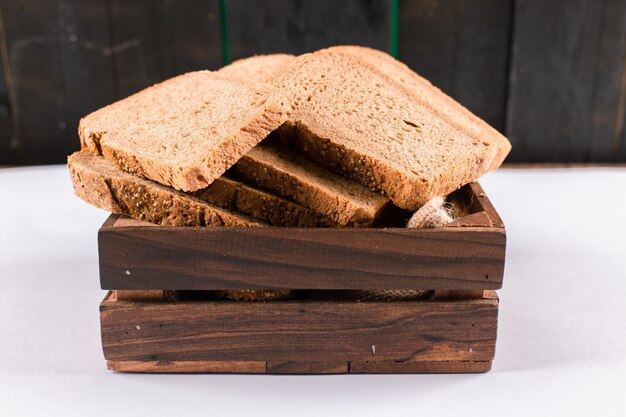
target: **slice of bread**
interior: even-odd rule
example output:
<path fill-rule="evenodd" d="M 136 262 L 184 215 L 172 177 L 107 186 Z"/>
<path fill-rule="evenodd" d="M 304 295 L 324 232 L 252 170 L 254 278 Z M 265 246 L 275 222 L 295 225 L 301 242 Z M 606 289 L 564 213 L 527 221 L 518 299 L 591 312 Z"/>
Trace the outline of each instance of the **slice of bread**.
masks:
<path fill-rule="evenodd" d="M 430 106 L 428 100 L 446 102 L 438 96 L 444 95 L 439 90 L 422 88 L 417 82 L 411 89 L 397 82 L 355 54 L 329 49 L 297 57 L 283 66 L 273 83 L 292 99 L 293 111 L 290 119 L 296 126 L 296 148 L 314 161 L 370 188 L 385 193 L 397 206 L 414 211 L 434 196 L 447 194 L 465 184 L 474 181 L 492 167 L 502 152 L 490 140 L 475 135 L 451 122 L 452 116 Z M 414 89 L 419 87 L 422 99 L 418 99 Z"/>
<path fill-rule="evenodd" d="M 498 148 L 498 153 L 489 169 L 494 170 L 498 168 L 511 150 L 511 144 L 503 135 L 487 123 L 425 79 L 412 70 L 406 65 L 384 52 L 371 48 L 359 46 L 336 46 L 327 49 L 327 51 L 349 54 L 357 57 L 365 63 L 369 64 L 385 75 L 393 82 L 406 88 L 418 100 L 431 108 L 455 127 L 478 139 L 486 141 Z"/>
<path fill-rule="evenodd" d="M 275 193 L 293 200 L 329 218 L 343 226 L 370 227 L 388 205 L 389 200 L 355 182 L 331 172 L 286 148 L 277 145 L 269 138 L 247 153 L 233 166 L 232 171 L 249 184 L 270 190 Z"/>
<path fill-rule="evenodd" d="M 194 191 L 205 187 L 222 174 L 245 153 L 287 120 L 290 107 L 286 98 L 273 87 L 260 83 L 254 84 L 227 78 L 219 74 L 206 71 L 198 71 L 172 78 L 103 108 L 80 120 L 79 130 L 82 146 L 103 155 L 107 159 L 114 162 L 125 171 L 185 191 Z"/>
<path fill-rule="evenodd" d="M 258 55 L 238 60 L 233 62 L 217 71 L 221 75 L 236 79 L 251 80 L 259 82 L 270 82 L 279 72 L 283 66 L 295 58 L 295 55 L 283 54 L 270 54 L 268 55 Z"/>
<path fill-rule="evenodd" d="M 276 195 L 249 186 L 236 180 L 223 176 L 215 180 L 208 188 L 194 192 L 194 196 L 217 206 L 244 214 L 268 223 L 273 226 L 296 227 L 338 227 L 337 223 L 311 209 Z"/>
<path fill-rule="evenodd" d="M 262 227 L 268 224 L 231 212 L 184 193 L 149 180 L 145 180 L 120 169 L 113 163 L 88 151 L 79 151 L 68 157 L 68 164 L 76 194 L 85 201 L 97 207 L 114 213 L 127 215 L 138 220 L 144 220 L 163 225 L 174 226 L 221 226 L 244 227 Z"/>
<path fill-rule="evenodd" d="M 246 154 L 232 169 L 246 181 L 291 199 L 324 215 L 344 226 L 371 226 L 389 202 L 381 196 L 354 182 L 332 173 L 286 149 L 269 144 L 267 140 Z M 237 61 L 218 71 L 224 75 L 259 81 L 271 81 L 278 74 L 284 66 L 295 59 L 293 55 L 275 54 L 273 55 L 260 55 Z M 287 123 L 271 136 L 277 139 L 283 136 L 282 140 L 290 140 L 292 124 Z"/>

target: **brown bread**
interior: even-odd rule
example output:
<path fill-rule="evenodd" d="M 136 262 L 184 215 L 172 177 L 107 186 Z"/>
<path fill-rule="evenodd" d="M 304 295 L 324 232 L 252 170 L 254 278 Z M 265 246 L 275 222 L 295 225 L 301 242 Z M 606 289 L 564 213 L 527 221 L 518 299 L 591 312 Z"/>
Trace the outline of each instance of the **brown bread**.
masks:
<path fill-rule="evenodd" d="M 462 105 L 433 85 L 426 79 L 420 76 L 403 63 L 395 59 L 387 53 L 371 48 L 359 46 L 337 46 L 326 49 L 327 51 L 338 52 L 352 55 L 357 57 L 365 63 L 372 66 L 385 75 L 392 81 L 405 88 L 418 100 L 429 106 L 442 117 L 446 118 L 449 123 L 478 139 L 487 141 L 498 148 L 498 153 L 489 170 L 497 169 L 511 150 L 511 144 L 503 135 L 487 123 L 475 115 Z"/>
<path fill-rule="evenodd" d="M 208 188 L 192 193 L 197 197 L 217 206 L 244 214 L 268 223 L 273 226 L 296 227 L 339 227 L 337 223 L 311 209 L 276 195 L 254 188 L 236 180 L 223 176 L 215 180 Z"/>
<path fill-rule="evenodd" d="M 389 203 L 387 199 L 355 182 L 332 173 L 288 149 L 279 146 L 269 141 L 264 141 L 246 154 L 231 169 L 249 184 L 267 189 L 275 193 L 293 200 L 322 214 L 343 226 L 367 227 L 372 225 Z"/>
<path fill-rule="evenodd" d="M 97 207 L 114 213 L 123 214 L 139 220 L 144 220 L 163 225 L 174 226 L 222 226 L 245 227 L 262 227 L 267 225 L 263 223 L 215 206 L 197 198 L 158 183 L 140 178 L 121 170 L 113 163 L 88 151 L 75 152 L 67 160 L 76 194 L 85 201 Z"/>
<path fill-rule="evenodd" d="M 385 74 L 359 56 L 331 48 L 297 57 L 283 67 L 273 83 L 291 97 L 294 108 L 290 119 L 296 126 L 296 148 L 314 161 L 370 188 L 385 193 L 397 206 L 414 211 L 435 195 L 445 195 L 465 184 L 474 180 L 496 165 L 504 152 L 495 144 L 507 140 L 482 137 L 452 122 L 454 115 L 463 113 L 454 106 L 451 114 L 440 104 L 448 101 L 439 90 L 415 83 L 409 88 Z M 436 109 L 431 105 L 430 101 L 440 103 Z"/>
<path fill-rule="evenodd" d="M 262 187 L 293 200 L 322 214 L 345 226 L 371 226 L 388 204 L 388 200 L 360 185 L 328 171 L 285 149 L 268 144 L 269 139 L 250 151 L 233 167 L 233 171 L 249 183 Z M 271 81 L 285 65 L 295 59 L 293 55 L 275 54 L 271 55 L 260 55 L 237 61 L 218 71 L 225 75 L 264 82 Z M 277 137 L 293 135 L 288 124 L 271 136 Z M 288 141 L 292 138 L 281 138 Z"/>
<path fill-rule="evenodd" d="M 172 78 L 103 108 L 87 116 L 80 121 L 79 130 L 82 146 L 103 155 L 107 159 L 114 162 L 125 171 L 185 191 L 194 191 L 205 187 L 222 174 L 244 154 L 279 126 L 287 119 L 290 108 L 286 99 L 276 89 L 261 83 L 247 83 L 241 80 L 233 80 L 209 71 L 198 71 Z"/>
<path fill-rule="evenodd" d="M 251 80 L 259 82 L 268 82 L 274 79 L 276 75 L 280 71 L 283 66 L 295 58 L 295 55 L 283 54 L 270 54 L 268 55 L 259 55 L 246 58 L 235 61 L 217 71 L 221 75 L 236 79 Z"/>

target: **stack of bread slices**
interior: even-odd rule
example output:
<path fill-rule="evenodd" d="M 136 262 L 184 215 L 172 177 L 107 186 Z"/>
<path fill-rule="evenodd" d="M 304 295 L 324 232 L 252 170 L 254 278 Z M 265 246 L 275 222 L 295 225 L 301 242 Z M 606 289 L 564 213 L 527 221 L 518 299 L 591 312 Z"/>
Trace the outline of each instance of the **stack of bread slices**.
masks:
<path fill-rule="evenodd" d="M 322 227 L 351 227 L 398 226 L 433 197 L 444 196 L 499 166 L 511 148 L 505 137 L 401 63 L 381 51 L 352 46 L 338 46 L 299 56 L 267 55 L 240 60 L 216 72 L 198 71 L 172 78 L 94 112 L 82 119 L 78 128 L 82 149 L 69 157 L 69 166 L 77 196 L 99 208 L 162 225 L 258 227 L 273 226 Z"/>
<path fill-rule="evenodd" d="M 278 54 L 253 57 L 236 62 L 216 72 L 198 71 L 172 78 L 94 112 L 79 121 L 80 150 L 69 157 L 68 163 L 77 196 L 104 210 L 163 225 L 253 227 L 281 226 L 302 227 L 399 227 L 416 225 L 414 220 L 448 194 L 500 165 L 512 147 L 505 137 L 400 62 L 380 51 L 355 46 L 338 46 L 299 56 Z M 238 290 L 219 295 L 238 300 L 268 300 L 289 297 L 290 290 Z M 401 296 L 415 297 L 426 293 L 415 290 Z M 421 208 L 411 221 L 411 214 Z"/>

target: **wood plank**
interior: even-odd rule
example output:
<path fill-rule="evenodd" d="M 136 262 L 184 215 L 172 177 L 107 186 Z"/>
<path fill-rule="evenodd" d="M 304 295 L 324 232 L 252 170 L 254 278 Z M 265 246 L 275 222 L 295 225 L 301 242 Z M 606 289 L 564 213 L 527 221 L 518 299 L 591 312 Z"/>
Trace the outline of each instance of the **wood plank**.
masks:
<path fill-rule="evenodd" d="M 14 165 L 20 162 L 18 135 L 14 137 L 14 132 L 12 128 L 12 122 L 11 103 L 15 101 L 13 91 L 9 91 L 9 87 L 12 87 L 10 63 L 8 56 L 8 51 L 4 27 L 2 11 L 0 9 L 0 165 Z"/>
<path fill-rule="evenodd" d="M 446 299 L 450 300 L 453 299 L 482 299 L 485 295 L 485 291 L 481 290 L 435 290 L 433 296 L 433 298 L 437 300 Z"/>
<path fill-rule="evenodd" d="M 456 219 L 450 223 L 446 224 L 445 227 L 489 227 L 493 226 L 492 222 L 486 212 L 481 212 L 470 214 Z"/>
<path fill-rule="evenodd" d="M 383 361 L 379 362 L 373 361 L 367 362 L 350 362 L 350 373 L 396 374 L 422 374 L 445 373 L 480 373 L 490 371 L 493 361 L 399 361 L 387 362 Z"/>
<path fill-rule="evenodd" d="M 363 373 L 381 374 L 454 373 L 478 373 L 490 371 L 492 365 L 492 361 L 433 361 L 429 362 L 405 361 L 380 361 L 378 362 L 359 362 L 345 363 L 333 367 L 324 362 L 280 362 L 284 364 L 290 364 L 289 367 L 282 366 L 276 370 L 268 368 L 266 373 L 281 374 L 324 374 Z M 114 371 L 144 373 L 227 373 L 260 374 L 265 373 L 265 362 L 259 361 L 236 362 L 232 361 L 178 361 L 172 362 L 160 361 L 107 361 L 107 368 Z"/>
<path fill-rule="evenodd" d="M 503 130 L 506 104 L 509 41 L 511 25 L 512 0 L 489 0 L 478 3 L 468 0 L 460 0 L 452 2 L 425 0 L 400 2 L 399 59 L 471 110 L 497 129 Z"/>
<path fill-rule="evenodd" d="M 267 361 L 267 373 L 274 374 L 343 374 L 349 372 L 349 362 L 324 362 L 320 361 L 316 362 L 278 361 Z"/>
<path fill-rule="evenodd" d="M 107 368 L 113 371 L 143 373 L 234 373 L 257 374 L 262 374 L 266 372 L 266 363 L 262 361 L 107 361 Z"/>
<path fill-rule="evenodd" d="M 6 37 L 7 50 L 15 97 L 15 105 L 11 107 L 19 124 L 14 127 L 15 147 L 21 148 L 22 159 L 18 162 L 29 164 L 52 163 L 64 163 L 68 154 L 80 147 L 76 134 L 76 127 L 81 116 L 111 102 L 113 98 L 110 60 L 102 53 L 108 46 L 109 38 L 105 3 L 97 0 L 53 2 L 16 2 L 1 0 L 0 4 Z"/>
<path fill-rule="evenodd" d="M 480 184 L 475 182 L 468 185 L 467 196 L 470 202 L 469 212 L 474 213 L 485 212 L 489 218 L 494 227 L 500 227 L 504 228 L 504 223 L 486 194 Z"/>
<path fill-rule="evenodd" d="M 626 148 L 624 144 L 624 104 L 626 97 L 626 3 L 620 0 L 531 2 L 527 0 L 516 1 L 514 38 L 507 131 L 513 145 L 510 161 L 531 162 L 626 161 Z"/>
<path fill-rule="evenodd" d="M 500 288 L 502 283 L 506 239 L 502 221 L 478 184 L 459 190 L 465 200 L 463 213 L 485 212 L 496 227 L 450 227 L 433 229 L 379 228 L 357 229 L 273 228 L 246 229 L 228 228 L 142 227 L 148 223 L 120 218 L 114 223 L 104 224 L 99 233 L 100 273 L 102 288 L 124 290 L 190 290 L 269 289 L 430 289 L 479 290 Z"/>
<path fill-rule="evenodd" d="M 218 0 L 195 0 L 187 1 L 183 4 L 173 0 L 138 0 L 134 1 L 112 0 L 109 3 L 111 44 L 106 52 L 111 58 L 116 82 L 115 91 L 116 97 L 121 98 L 170 77 L 194 70 L 209 69 L 216 69 L 221 66 L 221 46 L 218 12 Z"/>
<path fill-rule="evenodd" d="M 252 2 L 241 0 L 229 0 L 227 9 L 231 56 L 236 59 L 256 54 L 271 53 L 286 53 L 299 54 L 338 44 L 357 44 L 387 51 L 389 47 L 390 25 L 390 0 L 352 0 L 328 3 L 311 0 L 294 1 L 286 0 L 265 0 Z"/>
<path fill-rule="evenodd" d="M 268 228 L 263 229 L 158 227 L 115 227 L 102 229 L 98 232 L 101 286 L 105 289 L 142 289 L 195 290 L 228 289 L 413 289 L 419 288 L 442 289 L 496 289 L 501 287 L 504 267 L 505 245 L 504 230 L 495 228 L 385 229 L 336 229 Z"/>
<path fill-rule="evenodd" d="M 16 138 L 18 146 L 22 148 L 24 158 L 19 162 L 30 163 L 44 163 L 51 154 L 57 158 L 66 153 L 63 145 L 65 133 L 59 129 L 58 124 L 67 119 L 67 107 L 60 54 L 61 44 L 65 42 L 66 37 L 59 34 L 60 29 L 56 24 L 58 13 L 55 2 L 48 2 L 24 4 L 10 1 L 1 1 L 0 5 L 3 20 L 11 74 L 13 78 L 13 87 L 16 91 L 16 100 L 12 109 L 18 117 L 20 136 Z"/>
<path fill-rule="evenodd" d="M 119 301 L 110 296 L 101 303 L 100 311 L 103 348 L 106 360 L 123 361 L 302 361 L 306 362 L 371 361 L 491 361 L 494 355 L 497 323 L 498 301 L 490 298 L 466 300 L 379 302 L 360 302 L 281 301 L 262 303 L 247 303 L 224 301 L 192 301 L 171 303 Z"/>

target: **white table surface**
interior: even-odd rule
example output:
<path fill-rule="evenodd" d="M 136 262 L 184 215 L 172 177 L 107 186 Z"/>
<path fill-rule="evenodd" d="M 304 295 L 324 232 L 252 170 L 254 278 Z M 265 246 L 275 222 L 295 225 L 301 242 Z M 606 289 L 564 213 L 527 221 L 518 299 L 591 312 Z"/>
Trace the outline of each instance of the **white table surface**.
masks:
<path fill-rule="evenodd" d="M 98 286 L 96 231 L 108 214 L 90 206 L 73 196 L 68 174 L 64 166 L 0 169 L 0 416 L 115 416 L 119 415 L 174 416 L 212 415 L 309 416 L 429 415 L 434 416 L 625 416 L 626 408 L 626 169 L 601 169 L 503 170 L 489 174 L 480 181 L 506 224 L 508 242 L 506 271 L 501 298 L 497 351 L 493 371 L 483 375 L 349 375 L 327 376 L 209 375 L 148 375 L 107 372 L 100 345 L 98 305 L 105 293 Z"/>

